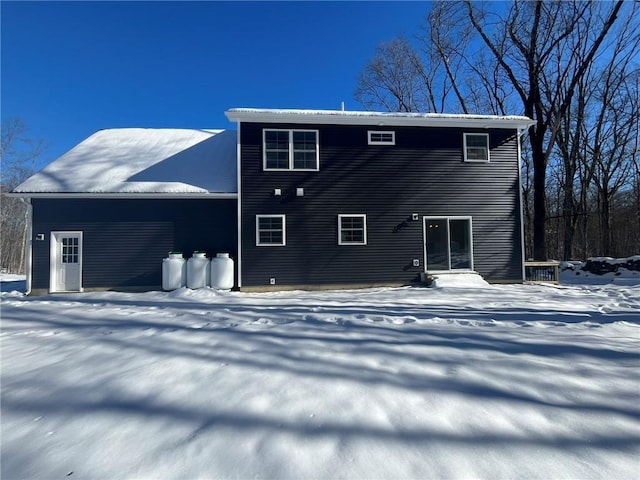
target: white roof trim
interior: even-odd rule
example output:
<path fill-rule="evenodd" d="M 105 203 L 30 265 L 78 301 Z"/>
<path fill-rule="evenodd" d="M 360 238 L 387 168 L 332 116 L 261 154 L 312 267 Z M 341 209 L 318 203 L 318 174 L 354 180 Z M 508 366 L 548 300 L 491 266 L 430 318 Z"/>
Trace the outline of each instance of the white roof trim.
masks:
<path fill-rule="evenodd" d="M 157 199 L 238 199 L 238 193 L 210 193 L 206 192 L 202 193 L 178 193 L 180 192 L 172 193 L 58 193 L 54 192 L 46 193 L 35 193 L 31 192 L 19 193 L 14 192 L 5 194 L 9 197 L 18 198 L 49 198 L 100 199 L 146 199 L 150 198 Z"/>
<path fill-rule="evenodd" d="M 488 128 L 525 129 L 536 123 L 526 116 L 507 116 L 464 114 L 452 114 L 393 112 L 379 112 L 328 110 L 265 109 L 245 108 L 234 108 L 226 111 L 225 114 L 230 121 L 246 122 L 316 124 L 366 125 L 381 126 L 414 126 Z"/>

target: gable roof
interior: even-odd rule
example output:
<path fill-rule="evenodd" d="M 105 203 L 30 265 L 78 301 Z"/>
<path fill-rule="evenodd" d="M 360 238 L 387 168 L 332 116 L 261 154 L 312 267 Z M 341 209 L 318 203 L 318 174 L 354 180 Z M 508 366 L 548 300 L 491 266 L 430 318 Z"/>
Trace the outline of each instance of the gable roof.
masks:
<path fill-rule="evenodd" d="M 481 128 L 526 129 L 534 123 L 529 117 L 513 115 L 506 116 L 471 114 L 448 114 L 404 112 L 382 112 L 331 110 L 276 109 L 234 108 L 226 111 L 225 114 L 229 120 L 240 122 L 295 123 L 320 124 L 370 125 L 383 126 L 405 126 Z"/>
<path fill-rule="evenodd" d="M 14 189 L 15 194 L 65 194 L 184 194 L 237 193 L 236 131 L 223 130 L 167 129 L 119 128 L 99 130 Z"/>

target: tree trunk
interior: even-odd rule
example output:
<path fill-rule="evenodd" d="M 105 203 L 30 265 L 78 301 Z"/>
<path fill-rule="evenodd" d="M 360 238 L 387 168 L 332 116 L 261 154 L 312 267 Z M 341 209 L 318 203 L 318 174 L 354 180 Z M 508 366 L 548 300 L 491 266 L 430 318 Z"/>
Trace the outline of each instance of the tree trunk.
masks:
<path fill-rule="evenodd" d="M 563 251 L 562 260 L 571 260 L 573 256 L 573 244 L 575 233 L 575 223 L 573 220 L 573 215 L 574 209 L 571 200 L 567 200 L 569 193 L 565 190 L 563 210 L 564 229 L 563 240 Z"/>
<path fill-rule="evenodd" d="M 528 130 L 532 149 L 533 177 L 533 208 L 534 212 L 533 227 L 533 252 L 534 260 L 543 261 L 547 260 L 546 227 L 546 160 L 543 142 L 543 136 L 539 125 L 538 128 L 532 127 Z"/>
<path fill-rule="evenodd" d="M 601 208 L 600 216 L 601 222 L 601 250 L 600 254 L 604 256 L 612 256 L 613 252 L 611 250 L 612 244 L 611 239 L 610 198 L 608 190 L 605 183 L 605 187 L 601 191 L 601 198 L 600 202 Z"/>

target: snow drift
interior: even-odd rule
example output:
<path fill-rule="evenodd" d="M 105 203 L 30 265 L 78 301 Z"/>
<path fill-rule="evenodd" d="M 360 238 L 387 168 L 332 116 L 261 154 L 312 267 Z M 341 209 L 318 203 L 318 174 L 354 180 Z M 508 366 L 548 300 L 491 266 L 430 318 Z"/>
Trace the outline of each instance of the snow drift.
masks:
<path fill-rule="evenodd" d="M 2 420 L 1 478 L 189 479 L 194 478 L 338 478 L 637 479 L 640 471 L 640 391 L 640 286 L 587 286 L 515 285 L 448 289 L 406 288 L 326 292 L 279 292 L 259 294 L 180 289 L 170 293 L 92 293 L 26 298 L 10 284 L 2 296 Z"/>

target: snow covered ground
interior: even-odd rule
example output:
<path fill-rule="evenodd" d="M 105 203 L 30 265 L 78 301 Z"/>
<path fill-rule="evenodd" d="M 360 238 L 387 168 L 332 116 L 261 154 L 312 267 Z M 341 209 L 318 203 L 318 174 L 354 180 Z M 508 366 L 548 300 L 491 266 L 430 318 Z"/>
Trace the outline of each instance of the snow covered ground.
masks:
<path fill-rule="evenodd" d="M 4 277 L 1 302 L 2 408 L 1 429 L 1 478 L 6 479 L 102 478 L 121 479 L 265 478 L 270 479 L 336 478 L 639 479 L 640 475 L 640 283 L 487 286 L 482 285 L 435 288 L 385 288 L 332 292 L 293 292 L 252 294 L 206 290 L 127 294 L 114 292 L 24 297 L 24 281 Z"/>

